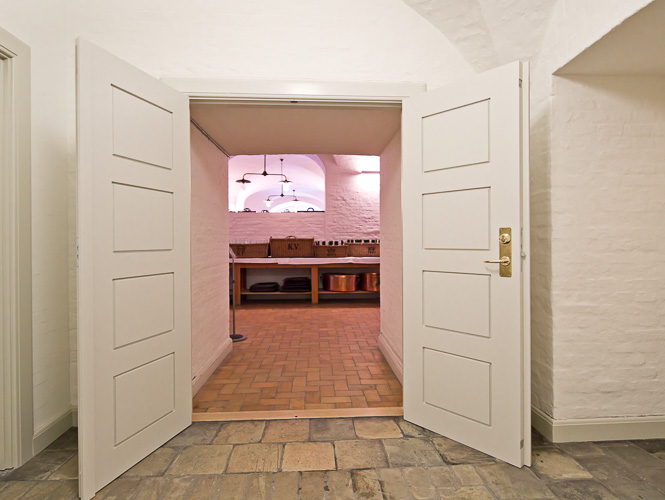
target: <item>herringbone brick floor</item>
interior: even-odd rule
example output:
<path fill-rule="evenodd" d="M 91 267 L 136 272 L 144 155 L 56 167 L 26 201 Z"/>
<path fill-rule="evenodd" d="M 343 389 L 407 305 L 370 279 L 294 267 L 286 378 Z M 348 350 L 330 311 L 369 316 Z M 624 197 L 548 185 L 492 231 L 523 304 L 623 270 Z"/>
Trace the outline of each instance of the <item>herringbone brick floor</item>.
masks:
<path fill-rule="evenodd" d="M 379 302 L 348 302 L 334 301 L 317 304 L 273 301 L 243 305 L 237 308 L 237 332 L 247 335 L 250 339 L 233 345 L 233 352 L 215 372 L 194 399 L 194 412 L 218 412 L 385 407 L 402 406 L 402 388 L 377 346 L 380 327 Z"/>

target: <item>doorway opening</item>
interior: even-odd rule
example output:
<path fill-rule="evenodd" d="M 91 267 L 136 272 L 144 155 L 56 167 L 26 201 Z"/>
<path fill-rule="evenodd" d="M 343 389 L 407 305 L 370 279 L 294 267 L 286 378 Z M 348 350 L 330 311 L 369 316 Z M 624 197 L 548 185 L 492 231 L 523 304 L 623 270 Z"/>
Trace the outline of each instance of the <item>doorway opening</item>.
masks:
<path fill-rule="evenodd" d="M 232 298 L 236 304 L 235 331 L 250 338 L 237 344 L 194 385 L 194 420 L 309 417 L 402 414 L 401 359 L 401 165 L 400 144 L 401 106 L 394 103 L 315 104 L 217 101 L 201 103 L 194 101 L 189 108 L 197 129 L 192 132 L 192 272 L 194 302 L 196 294 L 197 240 L 197 177 L 198 160 L 205 156 L 196 152 L 201 136 L 215 142 L 229 156 L 221 160 L 226 178 L 218 179 L 218 200 L 227 204 L 226 245 L 220 245 L 211 258 L 228 266 L 227 245 L 235 250 Z M 352 290 L 339 291 L 326 275 L 345 276 Z M 364 287 L 358 282 L 361 275 L 378 276 L 375 286 Z M 193 355 L 196 360 L 197 334 L 205 335 L 193 325 Z M 385 258 L 392 264 L 389 269 L 379 269 Z M 228 314 L 229 328 L 233 332 L 233 314 Z M 295 236 L 294 245 L 285 238 Z"/>

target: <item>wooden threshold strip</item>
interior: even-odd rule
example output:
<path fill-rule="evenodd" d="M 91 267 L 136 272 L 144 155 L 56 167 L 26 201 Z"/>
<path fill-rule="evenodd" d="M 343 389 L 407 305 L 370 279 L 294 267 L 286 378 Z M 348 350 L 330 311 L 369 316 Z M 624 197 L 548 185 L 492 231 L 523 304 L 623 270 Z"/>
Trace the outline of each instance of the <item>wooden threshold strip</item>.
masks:
<path fill-rule="evenodd" d="M 379 408 L 355 408 L 333 409 L 286 410 L 260 411 L 218 412 L 201 412 L 193 413 L 192 418 L 193 422 L 220 421 L 263 420 L 304 419 L 333 418 L 366 417 L 397 416 L 403 416 L 403 407 L 381 407 Z"/>

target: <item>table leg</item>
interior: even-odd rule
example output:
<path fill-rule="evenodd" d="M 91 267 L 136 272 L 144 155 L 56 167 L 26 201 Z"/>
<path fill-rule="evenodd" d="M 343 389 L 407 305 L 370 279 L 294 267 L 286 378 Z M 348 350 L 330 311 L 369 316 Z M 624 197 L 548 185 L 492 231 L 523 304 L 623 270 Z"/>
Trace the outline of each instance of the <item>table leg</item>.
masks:
<path fill-rule="evenodd" d="M 311 274 L 312 300 L 312 304 L 319 304 L 319 281 L 318 266 L 311 266 Z"/>
<path fill-rule="evenodd" d="M 242 282 L 241 284 L 242 269 L 239 265 L 235 265 L 234 274 L 234 300 L 236 305 L 241 305 L 242 295 L 241 297 Z"/>

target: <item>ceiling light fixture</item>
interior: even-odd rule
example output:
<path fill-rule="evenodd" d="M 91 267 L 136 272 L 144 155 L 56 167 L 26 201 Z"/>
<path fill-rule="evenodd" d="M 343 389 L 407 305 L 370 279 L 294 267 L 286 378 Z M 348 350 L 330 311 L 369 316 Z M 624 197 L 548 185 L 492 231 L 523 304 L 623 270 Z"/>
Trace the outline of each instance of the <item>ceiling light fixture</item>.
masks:
<path fill-rule="evenodd" d="M 279 182 L 286 183 L 291 183 L 283 173 L 278 174 L 268 173 L 266 168 L 267 164 L 267 155 L 264 155 L 264 163 L 263 172 L 259 173 L 253 172 L 248 172 L 244 174 L 240 179 L 236 180 L 237 183 L 241 183 L 243 189 L 248 184 L 252 182 L 244 177 L 251 175 L 258 175 L 266 177 L 267 176 L 281 176 L 282 180 Z M 279 160 L 283 162 L 283 158 Z"/>
<path fill-rule="evenodd" d="M 270 207 L 273 201 L 272 198 L 274 198 L 293 197 L 293 201 L 295 202 L 300 201 L 297 197 L 296 192 L 295 194 L 295 189 L 293 189 L 293 194 L 291 195 L 285 195 L 282 186 L 282 190 L 281 194 L 271 195 L 268 196 L 264 201 L 266 205 L 266 206 Z"/>

